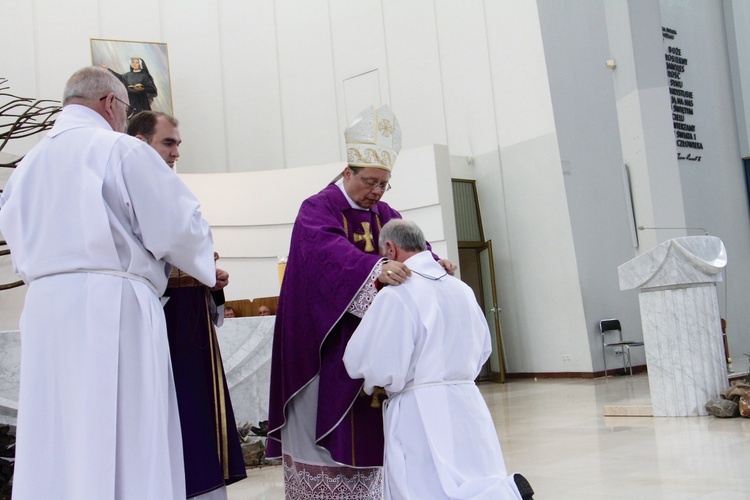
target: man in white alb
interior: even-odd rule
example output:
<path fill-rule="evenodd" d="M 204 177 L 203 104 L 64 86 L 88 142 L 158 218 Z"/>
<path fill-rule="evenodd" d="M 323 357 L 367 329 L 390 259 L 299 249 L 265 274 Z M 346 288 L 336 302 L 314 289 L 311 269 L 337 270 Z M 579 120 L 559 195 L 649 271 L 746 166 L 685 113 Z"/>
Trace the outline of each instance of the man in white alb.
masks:
<path fill-rule="evenodd" d="M 124 85 L 108 71 L 88 66 L 70 76 L 63 93 L 63 110 L 47 136 L 23 158 L 0 197 L 0 229 L 12 252 L 14 268 L 29 286 L 20 325 L 22 350 L 16 455 L 13 490 L 13 500 L 64 499 L 185 499 L 185 487 L 179 419 L 168 348 L 166 327 L 160 298 L 166 287 L 171 263 L 182 268 L 207 285 L 214 286 L 216 279 L 211 235 L 196 198 L 149 145 L 123 133 L 131 110 Z"/>
<path fill-rule="evenodd" d="M 375 387 L 383 387 L 390 398 L 384 403 L 385 441 L 384 476 L 384 495 L 386 499 L 500 499 L 525 500 L 533 498 L 533 490 L 522 475 L 508 476 L 495 429 L 488 409 L 474 381 L 491 352 L 491 341 L 487 323 L 471 289 L 461 281 L 448 275 L 427 250 L 423 233 L 413 222 L 395 219 L 382 226 L 378 245 L 385 258 L 405 263 L 413 276 L 397 287 L 388 286 L 379 292 L 347 345 L 343 360 L 351 378 L 364 378 L 364 391 L 371 395 Z"/>

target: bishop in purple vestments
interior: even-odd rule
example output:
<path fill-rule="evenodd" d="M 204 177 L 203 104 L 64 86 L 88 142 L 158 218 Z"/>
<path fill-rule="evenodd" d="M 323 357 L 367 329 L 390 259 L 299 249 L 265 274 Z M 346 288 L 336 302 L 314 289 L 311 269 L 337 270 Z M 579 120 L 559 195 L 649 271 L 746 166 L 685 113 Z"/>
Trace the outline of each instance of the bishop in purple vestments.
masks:
<path fill-rule="evenodd" d="M 286 498 L 314 498 L 380 499 L 382 494 L 383 434 L 381 408 L 372 406 L 372 398 L 360 394 L 363 381 L 350 379 L 343 363 L 343 356 L 347 343 L 377 291 L 377 286 L 401 284 L 411 273 L 404 264 L 381 258 L 378 251 L 378 239 L 381 227 L 391 219 L 402 217 L 380 198 L 390 187 L 391 170 L 401 145 L 400 128 L 390 109 L 385 105 L 377 110 L 371 107 L 358 115 L 345 133 L 348 165 L 341 174 L 341 182 L 332 184 L 303 202 L 295 222 L 276 318 L 272 359 L 267 451 L 267 458 L 283 457 Z M 451 272 L 456 268 L 446 261 L 442 264 Z"/>
<path fill-rule="evenodd" d="M 384 202 L 378 201 L 368 211 L 352 208 L 340 186 L 332 184 L 303 203 L 295 223 L 277 314 L 273 350 L 269 423 L 270 437 L 280 439 L 280 428 L 284 423 L 283 409 L 288 400 L 315 376 L 320 375 L 316 431 L 318 442 L 329 450 L 335 461 L 351 465 L 382 466 L 383 439 L 381 409 L 369 407 L 371 399 L 358 396 L 363 381 L 348 378 L 342 359 L 347 342 L 359 322 L 359 317 L 346 311 L 361 289 L 374 285 L 377 269 L 382 266 L 377 246 L 380 227 L 392 218 L 401 218 L 399 214 Z M 271 439 L 268 444 L 268 455 L 278 455 L 278 441 Z M 351 169 L 347 168 L 352 183 L 360 182 Z M 353 404 L 352 418 L 342 418 Z M 360 427 L 369 431 L 359 434 Z"/>

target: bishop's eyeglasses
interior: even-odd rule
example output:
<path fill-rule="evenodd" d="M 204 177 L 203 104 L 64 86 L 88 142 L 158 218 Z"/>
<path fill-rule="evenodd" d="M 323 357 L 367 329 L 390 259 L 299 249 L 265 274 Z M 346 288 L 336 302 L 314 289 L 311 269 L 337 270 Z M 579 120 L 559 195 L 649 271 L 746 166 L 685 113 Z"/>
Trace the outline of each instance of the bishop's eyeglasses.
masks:
<path fill-rule="evenodd" d="M 127 113 L 126 118 L 129 119 L 133 117 L 136 112 L 135 108 L 134 108 L 128 103 L 120 99 L 115 96 L 114 98 L 118 101 L 125 105 L 127 109 Z M 101 102 L 109 96 L 105 96 L 99 99 Z"/>
<path fill-rule="evenodd" d="M 367 179 L 362 177 L 357 174 L 354 174 L 359 177 L 362 183 L 366 186 L 371 189 L 378 188 L 385 192 L 391 189 L 391 185 L 388 182 L 380 183 L 373 179 Z"/>

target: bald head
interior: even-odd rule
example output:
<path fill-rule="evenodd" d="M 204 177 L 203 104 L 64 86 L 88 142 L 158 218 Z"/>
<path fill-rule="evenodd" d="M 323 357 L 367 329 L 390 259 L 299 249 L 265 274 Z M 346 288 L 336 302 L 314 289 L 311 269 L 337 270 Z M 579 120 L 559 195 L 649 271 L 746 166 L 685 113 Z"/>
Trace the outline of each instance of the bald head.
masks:
<path fill-rule="evenodd" d="M 127 88 L 109 71 L 99 67 L 89 66 L 78 70 L 68 79 L 63 92 L 63 105 L 76 104 L 90 108 L 102 116 L 115 131 L 124 132 L 127 126 L 128 102 Z"/>
<path fill-rule="evenodd" d="M 426 244 L 423 232 L 414 222 L 401 219 L 392 219 L 382 227 L 379 237 L 379 247 L 382 255 L 399 262 L 403 262 L 413 255 L 426 250 Z"/>
<path fill-rule="evenodd" d="M 96 100 L 110 93 L 114 93 L 118 97 L 127 101 L 127 92 L 125 86 L 109 71 L 99 67 L 89 66 L 78 70 L 70 77 L 66 84 L 63 94 L 63 106 L 67 105 L 73 100 Z"/>
<path fill-rule="evenodd" d="M 411 252 L 420 252 L 426 250 L 426 245 L 424 235 L 420 228 L 414 222 L 401 219 L 392 219 L 382 227 L 378 241 L 381 248 L 390 240 L 393 244 L 402 249 Z"/>

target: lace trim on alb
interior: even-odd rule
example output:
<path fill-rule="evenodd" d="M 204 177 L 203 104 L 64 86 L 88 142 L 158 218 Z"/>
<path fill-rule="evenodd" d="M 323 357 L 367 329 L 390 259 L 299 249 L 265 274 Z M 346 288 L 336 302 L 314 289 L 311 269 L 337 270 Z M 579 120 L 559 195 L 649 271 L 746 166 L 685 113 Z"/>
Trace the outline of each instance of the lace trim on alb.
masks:
<path fill-rule="evenodd" d="M 377 277 L 381 274 L 382 268 L 384 261 L 380 260 L 375 266 L 368 277 L 364 285 L 357 294 L 347 309 L 348 312 L 360 318 L 362 318 L 374 299 L 377 293 L 377 290 L 375 285 Z"/>
<path fill-rule="evenodd" d="M 287 499 L 306 500 L 381 500 L 383 492 L 383 472 L 381 467 L 363 468 L 356 468 L 341 466 L 330 466 L 312 465 L 293 461 L 292 457 L 285 454 L 283 460 L 285 495 Z"/>

